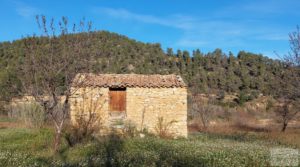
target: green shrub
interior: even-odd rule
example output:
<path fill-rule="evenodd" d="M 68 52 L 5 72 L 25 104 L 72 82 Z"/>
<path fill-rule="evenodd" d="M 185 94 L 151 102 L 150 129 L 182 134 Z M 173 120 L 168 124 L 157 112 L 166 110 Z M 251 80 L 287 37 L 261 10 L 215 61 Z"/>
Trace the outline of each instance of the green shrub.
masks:
<path fill-rule="evenodd" d="M 219 100 L 223 100 L 225 97 L 225 92 L 223 91 L 219 91 L 217 95 L 217 99 Z"/>
<path fill-rule="evenodd" d="M 274 106 L 274 101 L 272 99 L 268 99 L 267 102 L 266 107 L 266 111 L 270 111 Z"/>
<path fill-rule="evenodd" d="M 116 156 L 116 164 L 118 164 L 120 166 L 136 167 L 137 166 L 141 167 L 143 166 L 147 167 L 156 166 L 156 162 L 159 160 L 159 156 L 155 151 L 151 151 L 143 150 L 135 149 L 137 150 L 129 150 L 131 151 L 126 150 L 121 152 L 118 152 Z"/>
<path fill-rule="evenodd" d="M 240 105 L 242 105 L 246 102 L 254 99 L 255 98 L 253 94 L 250 94 L 244 91 L 241 91 L 239 94 L 237 99 L 234 100 Z"/>

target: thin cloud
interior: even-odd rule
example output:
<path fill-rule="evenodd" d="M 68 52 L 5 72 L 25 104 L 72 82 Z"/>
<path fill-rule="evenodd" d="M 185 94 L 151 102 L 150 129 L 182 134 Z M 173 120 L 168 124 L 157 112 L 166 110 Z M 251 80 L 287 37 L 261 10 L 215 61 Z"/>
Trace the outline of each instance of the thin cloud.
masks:
<path fill-rule="evenodd" d="M 193 28 L 193 24 L 191 24 L 192 18 L 181 15 L 174 15 L 166 17 L 159 17 L 152 15 L 140 14 L 131 12 L 125 9 L 121 9 L 109 8 L 100 7 L 98 8 L 94 8 L 93 11 L 94 13 L 103 14 L 119 19 L 130 20 L 151 24 L 155 24 L 169 27 L 176 28 L 184 30 Z"/>
<path fill-rule="evenodd" d="M 214 17 L 219 18 L 232 18 L 253 19 L 257 20 L 260 19 L 271 18 L 275 15 L 283 15 L 290 14 L 299 15 L 298 8 L 300 4 L 299 0 L 284 0 L 286 1 L 278 0 L 263 0 L 265 1 L 259 0 L 245 1 L 241 0 L 241 1 L 231 4 L 228 5 L 220 9 L 213 14 Z"/>
<path fill-rule="evenodd" d="M 277 41 L 288 41 L 289 38 L 287 34 L 266 34 L 268 35 L 263 35 L 256 38 L 262 40 Z"/>
<path fill-rule="evenodd" d="M 186 47 L 200 47 L 204 46 L 208 44 L 208 41 L 204 41 L 196 39 L 189 39 L 183 38 L 181 39 L 175 43 L 175 46 Z"/>
<path fill-rule="evenodd" d="M 246 8 L 241 4 L 240 8 L 236 7 L 236 12 L 223 13 L 229 8 L 225 7 L 224 10 L 212 11 L 211 15 L 199 16 L 191 16 L 180 14 L 172 14 L 165 16 L 158 16 L 146 14 L 136 13 L 125 9 L 101 7 L 91 9 L 94 13 L 103 15 L 118 19 L 133 21 L 146 24 L 153 24 L 159 26 L 164 26 L 174 28 L 179 30 L 179 35 L 180 37 L 172 42 L 171 47 L 186 48 L 214 48 L 218 47 L 226 49 L 235 48 L 249 48 L 249 42 L 260 40 L 263 41 L 276 41 L 287 40 L 286 32 L 288 32 L 285 27 L 277 25 L 272 25 L 273 29 L 269 29 L 271 25 L 262 20 L 250 17 L 242 18 L 235 18 L 236 14 L 241 10 L 247 11 L 254 10 L 251 6 Z M 277 9 L 276 5 L 271 9 Z M 259 13 L 259 10 L 255 11 Z"/>
<path fill-rule="evenodd" d="M 38 11 L 40 10 L 34 7 L 19 1 L 15 1 L 14 3 L 16 7 L 15 9 L 18 15 L 19 15 L 25 18 L 28 18 L 38 14 L 39 13 L 41 13 Z"/>
<path fill-rule="evenodd" d="M 250 12 L 261 14 L 271 14 L 269 15 L 276 14 L 285 14 L 288 12 L 293 12 L 298 9 L 299 1 L 297 0 L 284 0 L 286 1 L 278 0 L 267 0 L 263 1 L 259 0 L 255 0 L 257 1 L 250 1 L 250 2 L 240 6 L 239 8 L 240 10 L 244 10 Z"/>

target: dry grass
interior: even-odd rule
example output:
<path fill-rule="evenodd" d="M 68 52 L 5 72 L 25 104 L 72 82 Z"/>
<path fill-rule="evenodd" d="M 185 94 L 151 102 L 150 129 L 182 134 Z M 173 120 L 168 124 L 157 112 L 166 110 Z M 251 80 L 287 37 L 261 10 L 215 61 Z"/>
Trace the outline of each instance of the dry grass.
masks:
<path fill-rule="evenodd" d="M 22 124 L 21 124 L 16 121 L 16 119 L 10 118 L 6 116 L 0 116 L 0 129 L 12 128 L 21 127 L 19 128 L 24 127 L 26 126 Z"/>
<path fill-rule="evenodd" d="M 173 138 L 174 136 L 174 135 L 170 130 L 170 129 L 175 122 L 176 124 L 176 121 L 174 120 L 167 122 L 169 121 L 164 120 L 164 118 L 162 117 L 158 117 L 158 118 L 155 128 L 156 134 L 161 138 Z"/>
<path fill-rule="evenodd" d="M 189 132 L 204 132 L 210 135 L 228 138 L 231 138 L 244 141 L 245 140 L 261 140 L 267 143 L 276 143 L 290 146 L 300 148 L 300 114 L 291 121 L 289 122 L 288 127 L 285 133 L 280 132 L 282 128 L 280 122 L 276 121 L 276 115 L 270 109 L 276 102 L 275 100 L 269 97 L 260 97 L 247 103 L 243 106 L 227 107 L 225 106 L 218 111 L 215 111 L 210 122 L 210 126 L 206 129 L 202 127 L 201 122 L 196 120 L 191 117 L 189 121 Z"/>
<path fill-rule="evenodd" d="M 213 135 L 215 135 L 227 138 L 232 138 L 244 141 L 253 140 L 260 140 L 264 141 L 268 143 L 274 143 L 282 145 L 291 146 L 296 148 L 300 148 L 300 126 L 296 127 L 291 127 L 287 128 L 286 132 L 281 132 L 280 129 L 280 125 L 278 124 L 263 125 L 253 124 L 248 123 L 240 124 L 221 123 L 216 125 L 215 125 L 206 130 L 195 126 L 195 125 L 189 127 L 190 132 L 200 131 L 203 132 Z"/>
<path fill-rule="evenodd" d="M 300 128 L 295 129 L 293 128 L 288 128 L 284 133 L 277 130 L 278 131 L 272 131 L 269 133 L 263 133 L 261 136 L 266 140 L 268 140 L 276 142 L 280 144 L 285 145 L 293 146 L 297 148 L 300 148 Z"/>

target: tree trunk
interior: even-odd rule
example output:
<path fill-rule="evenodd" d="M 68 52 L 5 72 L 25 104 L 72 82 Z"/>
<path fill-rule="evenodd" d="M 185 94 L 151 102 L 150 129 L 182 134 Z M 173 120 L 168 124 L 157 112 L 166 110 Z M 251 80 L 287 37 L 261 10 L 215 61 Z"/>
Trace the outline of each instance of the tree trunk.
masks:
<path fill-rule="evenodd" d="M 284 122 L 283 125 L 281 132 L 285 132 L 286 129 L 288 124 L 287 122 Z"/>
<path fill-rule="evenodd" d="M 54 151 L 57 152 L 58 152 L 61 142 L 61 130 L 56 130 L 55 138 L 54 143 Z"/>

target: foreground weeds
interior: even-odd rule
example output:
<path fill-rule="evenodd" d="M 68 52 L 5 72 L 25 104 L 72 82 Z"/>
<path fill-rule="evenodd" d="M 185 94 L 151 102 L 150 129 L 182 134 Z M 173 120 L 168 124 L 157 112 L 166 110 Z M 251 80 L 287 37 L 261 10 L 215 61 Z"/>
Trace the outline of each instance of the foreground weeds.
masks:
<path fill-rule="evenodd" d="M 0 129 L 0 166 L 240 166 L 270 166 L 269 157 L 269 152 L 270 148 L 287 147 L 282 145 L 255 138 L 244 138 L 244 136 L 232 135 L 232 137 L 206 133 L 200 133 L 191 135 L 189 139 L 183 139 L 169 140 L 152 137 L 138 138 L 122 138 L 115 136 L 104 137 L 100 139 L 77 144 L 73 147 L 69 147 L 66 142 L 63 143 L 59 153 L 54 154 L 51 148 L 53 132 L 49 129 L 33 130 L 17 128 L 15 129 Z"/>

